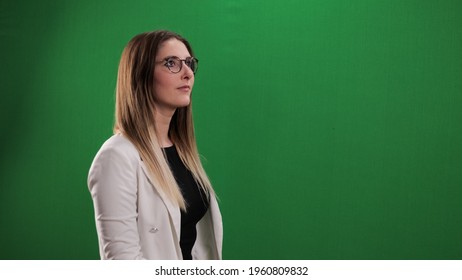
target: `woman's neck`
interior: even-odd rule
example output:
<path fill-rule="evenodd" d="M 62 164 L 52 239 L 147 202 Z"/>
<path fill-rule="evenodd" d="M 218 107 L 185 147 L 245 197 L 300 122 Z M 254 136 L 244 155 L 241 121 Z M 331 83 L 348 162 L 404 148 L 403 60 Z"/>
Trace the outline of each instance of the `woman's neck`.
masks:
<path fill-rule="evenodd" d="M 160 147 L 164 148 L 172 146 L 173 144 L 170 138 L 169 137 L 169 129 L 172 117 L 175 112 L 176 111 L 171 111 L 167 112 L 158 110 L 156 110 L 154 120 L 155 118 L 155 126 L 159 143 Z"/>

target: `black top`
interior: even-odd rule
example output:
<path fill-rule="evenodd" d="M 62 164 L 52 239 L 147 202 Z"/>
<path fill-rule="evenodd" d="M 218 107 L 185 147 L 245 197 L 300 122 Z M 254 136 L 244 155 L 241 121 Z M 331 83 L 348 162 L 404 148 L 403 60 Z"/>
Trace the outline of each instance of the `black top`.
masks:
<path fill-rule="evenodd" d="M 186 167 L 179 156 L 175 146 L 171 146 L 163 149 L 165 152 L 166 158 L 174 176 L 186 202 L 186 212 L 182 210 L 181 213 L 181 222 L 180 245 L 182 251 L 183 259 L 187 260 L 191 260 L 192 258 L 191 252 L 197 237 L 196 223 L 204 216 L 209 206 L 209 202 L 204 192 L 194 179 L 193 175 Z"/>

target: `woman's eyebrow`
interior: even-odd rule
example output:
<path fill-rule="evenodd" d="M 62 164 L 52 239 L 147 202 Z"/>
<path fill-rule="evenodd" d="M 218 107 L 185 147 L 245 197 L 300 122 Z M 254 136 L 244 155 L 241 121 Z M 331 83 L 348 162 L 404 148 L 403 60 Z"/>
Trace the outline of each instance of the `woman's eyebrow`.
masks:
<path fill-rule="evenodd" d="M 172 55 L 168 56 L 167 56 L 162 59 L 162 60 L 166 60 L 172 58 L 178 58 L 179 60 L 179 57 Z"/>
<path fill-rule="evenodd" d="M 165 60 L 170 58 L 174 58 L 181 59 L 180 57 L 173 55 L 169 55 L 171 56 L 167 56 L 161 60 Z M 189 55 L 184 58 L 184 59 L 193 58 L 193 56 Z"/>

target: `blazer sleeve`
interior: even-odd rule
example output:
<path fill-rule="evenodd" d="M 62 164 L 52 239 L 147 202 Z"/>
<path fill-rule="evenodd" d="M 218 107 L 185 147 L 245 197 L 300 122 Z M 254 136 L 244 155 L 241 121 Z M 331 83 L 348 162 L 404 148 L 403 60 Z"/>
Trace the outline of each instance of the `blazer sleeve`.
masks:
<path fill-rule="evenodd" d="M 99 241 L 101 259 L 144 259 L 141 250 L 137 222 L 137 168 L 139 164 L 138 157 L 138 153 L 115 146 L 106 143 L 97 154 L 90 169 L 88 179 L 88 186 L 93 200 L 95 213 L 96 225 Z"/>

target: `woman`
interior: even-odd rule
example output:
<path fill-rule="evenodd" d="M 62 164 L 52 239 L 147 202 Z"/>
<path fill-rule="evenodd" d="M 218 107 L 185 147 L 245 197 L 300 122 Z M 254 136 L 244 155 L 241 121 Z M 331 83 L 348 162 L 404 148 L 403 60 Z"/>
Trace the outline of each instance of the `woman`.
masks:
<path fill-rule="evenodd" d="M 221 259 L 222 237 L 223 232 L 221 216 L 213 189 L 199 159 L 193 127 L 191 101 L 191 93 L 194 83 L 194 76 L 198 63 L 187 40 L 172 32 L 166 31 L 154 31 L 135 36 L 128 44 L 123 51 L 118 70 L 114 135 L 105 142 L 97 154 L 89 171 L 88 184 L 94 203 L 96 224 L 99 241 L 100 255 L 102 259 Z"/>

